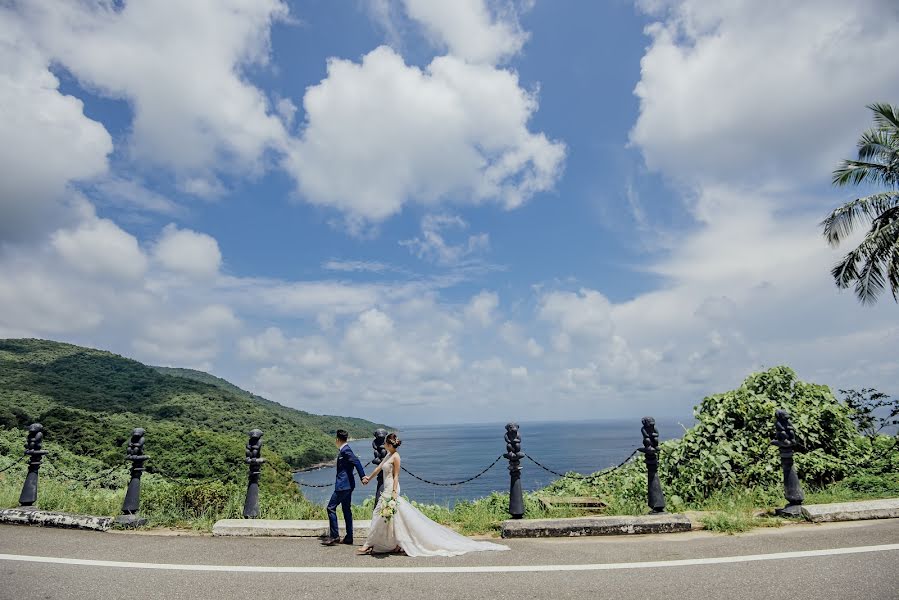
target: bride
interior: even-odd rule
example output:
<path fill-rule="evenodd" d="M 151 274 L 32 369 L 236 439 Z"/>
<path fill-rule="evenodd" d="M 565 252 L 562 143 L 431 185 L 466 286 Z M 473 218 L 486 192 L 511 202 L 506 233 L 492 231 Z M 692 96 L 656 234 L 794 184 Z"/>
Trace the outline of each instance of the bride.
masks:
<path fill-rule="evenodd" d="M 384 490 L 375 507 L 367 542 L 357 550 L 357 554 L 401 552 L 409 556 L 455 556 L 474 551 L 500 551 L 509 550 L 508 546 L 487 542 L 474 541 L 431 520 L 400 496 L 399 478 L 401 469 L 401 460 L 398 451 L 401 441 L 394 432 L 386 437 L 385 446 L 389 454 L 373 472 L 362 480 L 365 485 L 382 470 L 384 474 Z M 388 518 L 382 516 L 386 497 L 396 500 L 395 514 Z"/>

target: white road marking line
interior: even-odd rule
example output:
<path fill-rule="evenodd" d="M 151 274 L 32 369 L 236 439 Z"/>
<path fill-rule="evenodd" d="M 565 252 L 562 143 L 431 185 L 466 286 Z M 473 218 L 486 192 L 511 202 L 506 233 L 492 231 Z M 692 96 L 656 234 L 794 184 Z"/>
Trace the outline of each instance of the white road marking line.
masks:
<path fill-rule="evenodd" d="M 261 573 L 342 574 L 388 573 L 423 574 L 456 573 L 502 573 L 525 572 L 592 571 L 664 568 L 806 558 L 893 551 L 899 551 L 899 544 L 880 545 L 735 556 L 656 561 L 589 564 L 464 566 L 428 567 L 312 567 L 288 566 L 209 565 L 130 562 L 6 554 L 0 554 L 0 561 L 43 563 L 99 567 L 186 571 Z"/>

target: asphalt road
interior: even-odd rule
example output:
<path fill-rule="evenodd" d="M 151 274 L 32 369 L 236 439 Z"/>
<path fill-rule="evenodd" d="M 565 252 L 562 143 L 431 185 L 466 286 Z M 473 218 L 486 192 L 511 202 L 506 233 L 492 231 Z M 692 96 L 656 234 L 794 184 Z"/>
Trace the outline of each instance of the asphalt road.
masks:
<path fill-rule="evenodd" d="M 701 533 L 579 539 L 507 540 L 511 552 L 472 554 L 456 558 L 356 557 L 350 547 L 323 548 L 314 540 L 266 538 L 223 538 L 87 532 L 0 525 L 0 599 L 204 599 L 386 598 L 390 600 L 581 598 L 660 600 L 686 597 L 694 600 L 759 598 L 767 600 L 820 599 L 899 600 L 899 520 L 845 524 L 792 526 L 733 536 Z M 283 572 L 262 572 L 261 568 L 280 568 Z M 320 569 L 349 570 L 353 572 L 324 572 Z"/>

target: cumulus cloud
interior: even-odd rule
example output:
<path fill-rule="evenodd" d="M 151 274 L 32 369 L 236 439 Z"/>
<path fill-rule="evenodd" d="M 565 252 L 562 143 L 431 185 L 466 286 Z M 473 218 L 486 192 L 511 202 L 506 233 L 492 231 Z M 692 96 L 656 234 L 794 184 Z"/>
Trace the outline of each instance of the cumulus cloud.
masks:
<path fill-rule="evenodd" d="M 107 156 L 112 150 L 112 140 L 103 125 L 86 117 L 80 99 L 59 92 L 59 80 L 48 68 L 50 59 L 35 45 L 30 32 L 10 9 L 0 7 L 0 104 L 3 108 L 3 117 L 0 121 L 0 138 L 6 141 L 0 145 L 0 240 L 25 240 L 61 225 L 70 213 L 61 211 L 66 205 L 68 183 L 74 180 L 85 180 L 104 174 L 107 169 Z"/>
<path fill-rule="evenodd" d="M 213 237 L 187 229 L 179 229 L 175 224 L 169 224 L 164 229 L 153 250 L 154 258 L 166 269 L 172 272 L 197 278 L 210 278 L 217 274 L 221 265 L 222 257 L 217 242 Z"/>
<path fill-rule="evenodd" d="M 499 305 L 499 296 L 494 292 L 483 290 L 473 297 L 466 306 L 464 312 L 466 317 L 486 327 L 492 323 L 494 318 L 494 313 Z"/>
<path fill-rule="evenodd" d="M 220 163 L 249 170 L 257 167 L 265 149 L 282 146 L 286 134 L 281 121 L 271 110 L 267 97 L 243 76 L 247 66 L 264 65 L 268 62 L 270 26 L 288 16 L 287 6 L 279 0 L 192 2 L 167 1 L 114 3 L 110 2 L 69 2 L 58 0 L 35 0 L 18 4 L 23 25 L 47 57 L 69 70 L 87 88 L 110 97 L 128 99 L 134 111 L 130 144 L 133 157 L 141 162 L 166 166 L 182 173 L 216 171 Z"/>
<path fill-rule="evenodd" d="M 134 340 L 133 347 L 145 359 L 164 366 L 184 366 L 209 369 L 212 361 L 219 353 L 218 341 L 221 334 L 239 328 L 240 322 L 229 307 L 219 304 L 211 304 L 189 312 L 181 313 L 176 316 L 147 322 Z"/>
<path fill-rule="evenodd" d="M 435 2 L 427 0 L 403 0 L 405 10 L 409 17 L 422 25 L 429 38 L 437 45 L 448 49 L 449 53 L 471 62 L 496 64 L 518 53 L 528 38 L 528 34 L 521 29 L 514 9 L 507 4 L 493 11 L 486 0 L 455 0 L 451 2 Z"/>
<path fill-rule="evenodd" d="M 564 350 L 568 348 L 567 341 L 573 338 L 581 338 L 589 340 L 601 340 L 610 336 L 613 330 L 611 315 L 611 304 L 598 290 L 582 289 L 577 292 L 549 292 L 542 299 L 539 311 L 539 318 L 556 324 L 561 337 L 557 338 L 557 349 Z"/>
<path fill-rule="evenodd" d="M 120 228 L 110 220 L 93 217 L 86 220 L 73 229 L 60 229 L 52 235 L 52 245 L 66 264 L 83 274 L 101 277 L 108 277 L 136 281 L 144 275 L 147 267 L 147 260 L 135 237 Z"/>
<path fill-rule="evenodd" d="M 513 352 L 523 352 L 532 358 L 540 358 L 543 354 L 543 348 L 535 338 L 527 336 L 525 327 L 518 323 L 510 321 L 505 321 L 499 328 L 499 335 L 506 343 Z"/>
<path fill-rule="evenodd" d="M 831 169 L 851 148 L 852 141 L 870 122 L 865 104 L 895 98 L 899 92 L 899 70 L 882 57 L 899 55 L 899 5 L 890 0 L 862 0 L 848 4 L 839 0 L 801 0 L 788 5 L 740 0 L 710 3 L 700 0 L 652 0 L 638 3 L 658 20 L 646 29 L 651 42 L 641 61 L 641 79 L 634 90 L 640 101 L 640 113 L 631 133 L 631 142 L 641 149 L 648 166 L 672 177 L 694 182 L 721 181 L 791 186 L 812 181 L 826 183 Z"/>
<path fill-rule="evenodd" d="M 329 60 L 327 78 L 307 90 L 303 102 L 307 120 L 299 140 L 292 144 L 284 165 L 295 177 L 303 197 L 313 204 L 337 208 L 352 221 L 377 222 L 397 213 L 410 201 L 430 206 L 443 202 L 475 203 L 495 201 L 509 209 L 517 207 L 537 193 L 552 188 L 559 174 L 565 153 L 564 145 L 526 127 L 537 106 L 536 95 L 521 88 L 515 73 L 485 65 L 470 64 L 453 55 L 437 57 L 423 70 L 407 64 L 395 51 L 383 45 L 364 56 L 361 63 L 338 59 Z"/>
<path fill-rule="evenodd" d="M 187 285 L 174 289 L 165 283 L 173 277 L 183 275 L 184 264 L 156 260 L 142 248 L 135 237 L 107 219 L 98 218 L 88 206 L 82 205 L 79 224 L 59 229 L 43 241 L 9 246 L 0 257 L 0 302 L 5 307 L 0 316 L 0 337 L 50 337 L 98 346 L 133 355 L 150 362 L 207 368 L 218 354 L 222 334 L 236 332 L 241 322 L 233 309 L 216 301 L 216 295 L 205 281 L 188 281 Z"/>
<path fill-rule="evenodd" d="M 785 363 L 794 366 L 805 376 L 835 385 L 841 372 L 840 386 L 869 385 L 889 387 L 883 356 L 893 355 L 899 346 L 873 334 L 890 326 L 893 307 L 860 308 L 850 295 L 837 293 L 828 270 L 839 255 L 821 240 L 818 223 L 835 199 L 813 202 L 807 189 L 825 181 L 838 159 L 849 155 L 857 134 L 870 124 L 865 104 L 899 95 L 899 74 L 879 57 L 897 53 L 899 10 L 894 3 L 874 0 L 846 4 L 834 1 L 793 3 L 777 7 L 741 0 L 713 4 L 691 0 L 653 0 L 639 3 L 657 21 L 646 29 L 651 42 L 641 63 L 641 79 L 635 91 L 640 100 L 640 115 L 631 132 L 631 142 L 641 150 L 650 168 L 677 182 L 699 226 L 679 238 L 646 268 L 664 279 L 664 286 L 611 306 L 613 330 L 637 362 L 648 361 L 652 370 L 642 369 L 637 380 L 641 385 L 661 385 L 660 377 L 682 382 L 683 389 L 722 387 L 741 378 L 748 370 Z M 846 369 L 859 349 L 856 339 L 880 340 L 865 351 L 865 369 Z"/>

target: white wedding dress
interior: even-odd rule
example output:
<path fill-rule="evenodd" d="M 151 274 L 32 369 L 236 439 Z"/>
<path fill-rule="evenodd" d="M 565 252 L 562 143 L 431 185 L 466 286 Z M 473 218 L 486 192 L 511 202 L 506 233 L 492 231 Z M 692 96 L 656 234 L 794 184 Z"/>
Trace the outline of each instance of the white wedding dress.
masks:
<path fill-rule="evenodd" d="M 398 497 L 396 514 L 388 521 L 381 517 L 381 508 L 383 500 L 379 498 L 374 511 L 370 530 L 366 545 L 372 547 L 374 553 L 384 553 L 391 552 L 398 546 L 409 556 L 415 557 L 434 556 L 454 556 L 477 551 L 501 551 L 510 550 L 507 546 L 489 542 L 475 541 L 431 520 L 402 497 Z M 383 465 L 382 470 L 384 477 L 384 494 L 392 494 L 394 481 L 393 474 L 394 463 L 391 456 Z"/>

